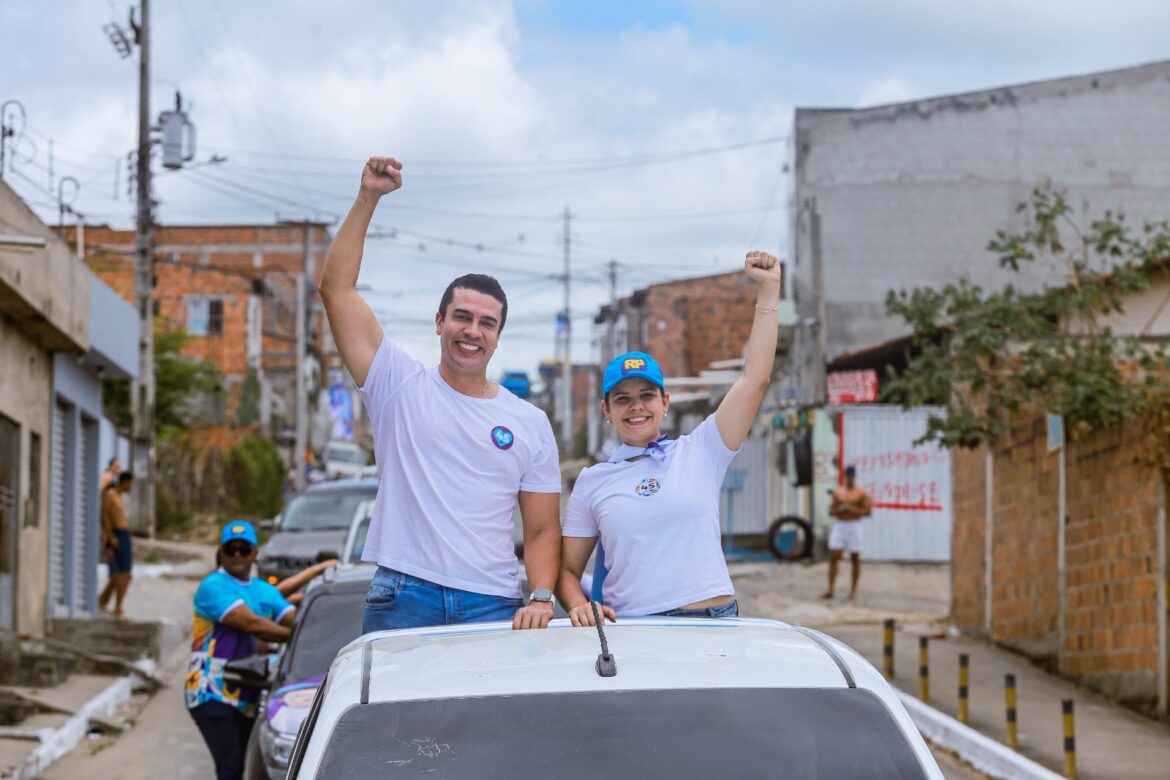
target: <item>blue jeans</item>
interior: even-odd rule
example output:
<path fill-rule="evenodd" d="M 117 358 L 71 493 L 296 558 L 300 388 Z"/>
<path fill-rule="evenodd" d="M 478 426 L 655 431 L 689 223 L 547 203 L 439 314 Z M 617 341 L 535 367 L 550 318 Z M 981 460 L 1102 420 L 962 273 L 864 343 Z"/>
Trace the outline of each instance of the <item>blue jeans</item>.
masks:
<path fill-rule="evenodd" d="M 667 617 L 690 617 L 711 618 L 738 617 L 738 601 L 734 599 L 725 604 L 707 608 L 697 609 L 687 609 L 679 608 L 656 614 Z"/>
<path fill-rule="evenodd" d="M 363 633 L 382 630 L 442 625 L 510 620 L 523 604 L 523 599 L 480 594 L 443 586 L 384 567 L 379 565 L 367 593 L 363 618 Z"/>

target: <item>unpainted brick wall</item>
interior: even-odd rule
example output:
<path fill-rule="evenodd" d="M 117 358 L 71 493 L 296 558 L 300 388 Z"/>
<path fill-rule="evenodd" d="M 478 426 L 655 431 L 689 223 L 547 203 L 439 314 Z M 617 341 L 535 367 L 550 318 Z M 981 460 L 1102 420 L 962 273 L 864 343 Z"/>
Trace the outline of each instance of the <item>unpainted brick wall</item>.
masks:
<path fill-rule="evenodd" d="M 973 450 L 959 449 L 952 452 L 952 498 L 953 514 L 952 537 L 952 615 L 956 624 L 967 631 L 981 632 L 985 624 L 986 589 L 984 572 L 986 491 L 985 487 L 986 447 Z"/>
<path fill-rule="evenodd" d="M 287 275 L 299 272 L 303 266 L 303 229 L 299 226 L 200 225 L 157 228 L 156 233 L 157 248 L 155 300 L 160 318 L 170 327 L 187 328 L 187 297 L 192 296 L 220 297 L 223 301 L 223 333 L 191 338 L 182 355 L 211 363 L 225 375 L 225 419 L 233 420 L 238 410 L 240 385 L 247 370 L 247 300 L 252 291 L 252 279 L 264 279 L 286 296 L 292 284 Z M 92 270 L 125 300 L 133 304 L 134 287 L 133 260 L 134 232 L 101 226 L 86 226 L 87 260 Z M 267 310 L 263 315 L 262 362 L 264 369 L 272 372 L 291 371 L 295 365 L 295 319 L 290 310 L 277 317 Z M 256 251 L 213 251 L 215 246 L 254 244 Z M 318 306 L 310 331 L 321 334 L 325 332 L 323 316 Z M 263 245 L 294 245 L 298 250 L 290 252 L 260 250 Z M 328 240 L 324 228 L 315 228 L 311 241 L 318 245 Z M 322 253 L 316 255 L 315 278 L 319 281 L 325 260 Z M 166 247 L 208 246 L 208 251 L 176 251 Z M 318 338 L 317 349 L 324 350 L 324 338 Z M 65 239 L 74 241 L 70 228 Z"/>
<path fill-rule="evenodd" d="M 993 577 L 992 584 L 993 638 L 1042 658 L 1055 656 L 1059 640 L 1058 541 L 1058 454 L 1047 454 L 1045 418 L 1030 417 L 1014 422 L 995 447 L 993 465 Z"/>
<path fill-rule="evenodd" d="M 667 376 L 695 376 L 715 361 L 740 357 L 754 318 L 755 284 L 742 271 L 655 285 L 649 288 L 645 304 L 646 340 L 640 344 L 640 334 L 631 333 L 631 343 L 655 356 Z"/>
<path fill-rule="evenodd" d="M 1155 701 L 1158 670 L 1158 475 L 1140 462 L 1140 424 L 1132 423 L 1066 443 L 1065 535 L 1066 553 L 1064 632 L 1061 640 L 1058 556 L 1058 453 L 1047 453 L 1044 417 L 1030 416 L 1017 421 L 993 448 L 993 538 L 992 639 L 1053 665 L 1104 693 L 1137 702 Z M 956 452 L 953 461 L 954 508 L 953 617 L 960 628 L 978 633 L 984 630 L 985 450 Z"/>
<path fill-rule="evenodd" d="M 1140 463 L 1142 428 L 1137 421 L 1069 444 L 1067 458 L 1067 598 L 1063 669 L 1086 680 L 1095 687 L 1123 699 L 1154 699 L 1158 661 L 1158 639 L 1157 620 L 1159 495 L 1157 471 Z"/>

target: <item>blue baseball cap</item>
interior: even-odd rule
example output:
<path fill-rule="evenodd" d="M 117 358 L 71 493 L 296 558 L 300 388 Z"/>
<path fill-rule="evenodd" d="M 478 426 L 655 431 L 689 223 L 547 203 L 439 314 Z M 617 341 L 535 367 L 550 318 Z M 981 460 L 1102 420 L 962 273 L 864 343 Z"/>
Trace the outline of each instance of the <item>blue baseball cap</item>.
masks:
<path fill-rule="evenodd" d="M 221 546 L 233 541 L 240 540 L 245 541 L 254 546 L 258 544 L 258 538 L 254 527 L 250 522 L 243 520 L 234 520 L 225 525 L 221 533 L 220 542 Z"/>
<path fill-rule="evenodd" d="M 603 381 L 602 396 L 605 397 L 615 385 L 629 378 L 643 378 L 661 389 L 665 390 L 663 373 L 660 367 L 653 357 L 645 352 L 631 351 L 617 357 L 610 361 L 604 372 Z"/>

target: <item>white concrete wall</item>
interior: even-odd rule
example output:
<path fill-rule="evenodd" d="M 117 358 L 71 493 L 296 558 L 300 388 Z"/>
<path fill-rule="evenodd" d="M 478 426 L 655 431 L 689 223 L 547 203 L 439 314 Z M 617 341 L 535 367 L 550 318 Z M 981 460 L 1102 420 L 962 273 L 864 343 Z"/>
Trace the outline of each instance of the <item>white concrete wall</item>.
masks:
<path fill-rule="evenodd" d="M 17 548 L 15 623 L 18 631 L 40 636 L 44 631 L 47 592 L 49 473 L 51 458 L 51 414 L 53 399 L 53 352 L 82 355 L 89 347 L 91 273 L 69 248 L 54 235 L 10 188 L 0 182 L 0 234 L 44 238 L 47 246 L 26 252 L 0 247 L 0 347 L 0 412 L 20 425 L 19 530 Z M 40 436 L 40 487 L 36 513 L 28 513 L 30 433 Z"/>
<path fill-rule="evenodd" d="M 1165 142 L 1170 121 L 1170 61 L 1130 69 L 861 110 L 796 110 L 794 141 L 794 178 L 791 247 L 800 317 L 816 317 L 807 208 L 814 199 L 821 218 L 828 359 L 906 333 L 900 322 L 884 315 L 887 290 L 947 284 L 964 275 L 987 287 L 1013 279 L 985 248 L 998 229 L 1017 230 L 1023 225 L 1015 207 L 1043 184 L 1065 190 L 1073 208 L 1092 218 L 1109 209 L 1123 212 L 1131 224 L 1170 217 L 1170 145 Z M 1055 263 L 1028 268 L 1022 276 L 1027 286 L 1064 283 L 1064 270 Z M 804 330 L 802 349 L 808 350 L 809 331 Z"/>

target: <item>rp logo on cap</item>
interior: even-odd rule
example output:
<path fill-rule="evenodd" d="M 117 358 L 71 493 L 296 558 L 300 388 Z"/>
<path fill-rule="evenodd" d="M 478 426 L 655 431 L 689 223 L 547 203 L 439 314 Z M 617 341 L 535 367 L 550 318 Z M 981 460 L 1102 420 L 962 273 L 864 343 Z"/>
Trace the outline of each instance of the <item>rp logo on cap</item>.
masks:
<path fill-rule="evenodd" d="M 507 450 L 513 445 L 515 436 L 506 426 L 496 426 L 491 432 L 493 444 L 500 450 Z"/>
<path fill-rule="evenodd" d="M 641 358 L 631 358 L 624 361 L 622 367 L 622 373 L 626 374 L 632 371 L 642 369 L 646 367 L 646 361 Z"/>

